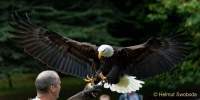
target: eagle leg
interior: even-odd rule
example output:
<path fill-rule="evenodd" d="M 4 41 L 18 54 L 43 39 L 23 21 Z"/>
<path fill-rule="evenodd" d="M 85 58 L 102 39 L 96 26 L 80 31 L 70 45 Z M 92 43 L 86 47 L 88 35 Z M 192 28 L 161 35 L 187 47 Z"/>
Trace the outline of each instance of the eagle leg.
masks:
<path fill-rule="evenodd" d="M 99 74 L 100 79 L 104 81 L 108 78 L 104 76 L 102 72 Z"/>

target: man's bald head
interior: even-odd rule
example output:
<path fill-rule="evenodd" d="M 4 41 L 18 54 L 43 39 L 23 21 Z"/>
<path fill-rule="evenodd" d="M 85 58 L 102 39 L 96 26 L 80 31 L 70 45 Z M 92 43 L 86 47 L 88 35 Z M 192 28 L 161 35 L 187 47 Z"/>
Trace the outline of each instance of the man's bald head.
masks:
<path fill-rule="evenodd" d="M 52 70 L 46 70 L 48 71 L 44 71 L 40 73 L 37 77 L 35 81 L 35 85 L 38 92 L 47 92 L 49 88 L 51 85 L 55 85 L 60 84 L 60 79 L 58 74 L 56 74 L 58 73 Z"/>

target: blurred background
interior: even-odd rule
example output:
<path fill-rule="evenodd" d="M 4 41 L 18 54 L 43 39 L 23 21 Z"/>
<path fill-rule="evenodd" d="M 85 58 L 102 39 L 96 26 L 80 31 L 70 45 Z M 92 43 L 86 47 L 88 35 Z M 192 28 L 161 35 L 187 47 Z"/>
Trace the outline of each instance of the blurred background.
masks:
<path fill-rule="evenodd" d="M 10 39 L 11 35 L 7 32 L 12 29 L 8 24 L 10 20 L 10 14 L 14 11 L 30 12 L 32 21 L 51 30 L 78 41 L 89 42 L 99 45 L 104 43 L 117 46 L 127 46 L 142 43 L 152 36 L 167 36 L 170 34 L 175 34 L 181 31 L 185 31 L 187 38 L 191 40 L 192 49 L 190 53 L 183 63 L 176 66 L 176 68 L 171 71 L 145 80 L 145 85 L 138 93 L 146 97 L 152 97 L 154 92 L 192 92 L 200 94 L 200 0 L 117 0 L 51 0 L 1 0 L 0 3 L 0 100 L 26 100 L 35 96 L 36 94 L 34 83 L 37 74 L 43 70 L 47 69 L 44 64 L 40 63 L 36 60 L 24 53 L 22 49 L 16 47 L 15 43 Z M 62 83 L 61 98 L 58 100 L 63 100 L 84 88 L 84 80 L 65 75 L 60 74 L 62 78 Z M 112 100 L 117 100 L 119 94 L 107 92 L 112 96 Z"/>

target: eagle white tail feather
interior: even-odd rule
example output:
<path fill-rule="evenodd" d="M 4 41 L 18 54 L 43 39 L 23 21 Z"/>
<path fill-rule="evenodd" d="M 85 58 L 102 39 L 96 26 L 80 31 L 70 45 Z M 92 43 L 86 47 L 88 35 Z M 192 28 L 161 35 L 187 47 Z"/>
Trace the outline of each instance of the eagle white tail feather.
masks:
<path fill-rule="evenodd" d="M 135 79 L 137 77 L 125 75 L 119 79 L 121 80 L 116 84 L 110 84 L 106 83 L 104 84 L 104 88 L 110 88 L 111 91 L 115 91 L 119 93 L 129 93 L 134 92 L 138 90 L 142 87 L 142 84 L 144 84 L 144 81 L 139 80 Z"/>

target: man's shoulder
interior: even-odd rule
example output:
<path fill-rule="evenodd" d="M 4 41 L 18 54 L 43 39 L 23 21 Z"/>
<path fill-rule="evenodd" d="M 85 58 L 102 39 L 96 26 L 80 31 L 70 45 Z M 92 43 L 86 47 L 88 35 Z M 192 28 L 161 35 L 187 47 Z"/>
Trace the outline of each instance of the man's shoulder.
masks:
<path fill-rule="evenodd" d="M 41 100 L 39 98 L 35 97 L 36 98 L 27 99 L 30 100 Z"/>

